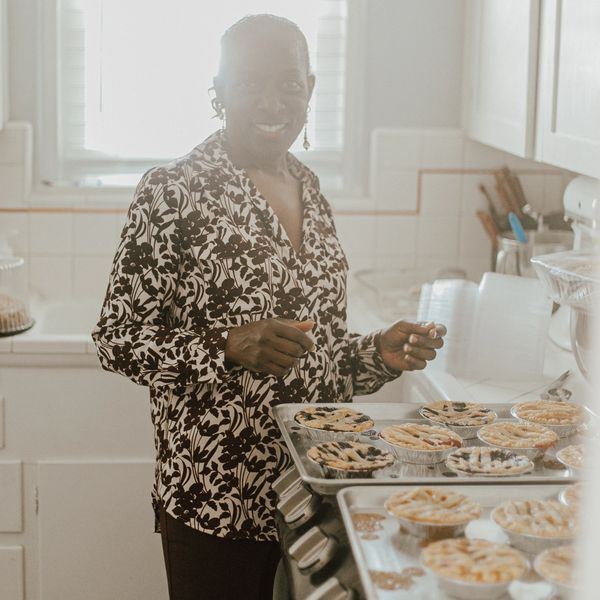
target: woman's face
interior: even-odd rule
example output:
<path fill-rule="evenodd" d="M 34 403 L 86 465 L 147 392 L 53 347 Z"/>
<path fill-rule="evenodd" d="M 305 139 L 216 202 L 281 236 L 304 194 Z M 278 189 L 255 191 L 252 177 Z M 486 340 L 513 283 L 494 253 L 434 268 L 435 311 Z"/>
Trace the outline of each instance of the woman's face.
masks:
<path fill-rule="evenodd" d="M 275 160 L 284 155 L 302 130 L 305 122 L 307 106 L 314 86 L 314 76 L 308 74 L 308 66 L 297 37 L 284 30 L 264 30 L 236 42 L 224 53 L 221 72 L 215 83 L 216 95 L 225 107 L 227 140 L 231 150 L 256 166 Z"/>

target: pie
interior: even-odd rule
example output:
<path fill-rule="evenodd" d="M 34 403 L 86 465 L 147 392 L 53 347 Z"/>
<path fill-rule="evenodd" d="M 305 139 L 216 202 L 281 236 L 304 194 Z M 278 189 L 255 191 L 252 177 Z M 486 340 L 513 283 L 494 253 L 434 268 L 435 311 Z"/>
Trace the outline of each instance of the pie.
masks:
<path fill-rule="evenodd" d="M 503 528 L 514 533 L 546 538 L 566 538 L 573 537 L 576 531 L 575 511 L 556 500 L 525 500 L 523 501 L 506 501 L 495 508 L 492 512 L 492 519 Z"/>
<path fill-rule="evenodd" d="M 584 446 L 580 443 L 575 445 L 570 445 L 557 452 L 557 459 L 568 467 L 578 469 L 584 468 Z"/>
<path fill-rule="evenodd" d="M 425 451 L 434 451 L 448 449 L 454 447 L 458 448 L 462 446 L 462 438 L 457 434 L 443 427 L 424 424 L 410 423 L 404 423 L 406 424 L 394 425 L 384 428 L 379 434 L 382 439 L 393 446 L 398 446 L 407 449 Z"/>
<path fill-rule="evenodd" d="M 575 484 L 567 486 L 562 493 L 562 499 L 565 504 L 570 507 L 574 508 L 578 506 L 580 502 L 583 491 L 583 484 L 580 482 Z"/>
<path fill-rule="evenodd" d="M 479 518 L 481 511 L 480 506 L 468 497 L 462 494 L 441 488 L 419 487 L 397 493 L 389 497 L 385 503 L 386 510 L 395 517 L 407 519 L 417 523 L 439 525 L 460 525 Z"/>
<path fill-rule="evenodd" d="M 528 569 L 528 563 L 521 553 L 507 545 L 480 539 L 458 538 L 454 539 L 446 539 L 429 544 L 423 551 L 421 555 L 422 563 L 437 575 L 443 577 L 464 582 L 479 584 L 493 584 L 509 582 L 520 578 Z"/>
<path fill-rule="evenodd" d="M 486 447 L 467 447 L 456 450 L 446 458 L 446 466 L 454 472 L 464 475 L 497 476 L 509 476 L 518 475 L 532 471 L 535 465 L 529 458 L 501 449 Z"/>
<path fill-rule="evenodd" d="M 567 402 L 555 400 L 539 400 L 535 401 L 521 403 L 514 406 L 513 413 L 517 418 L 530 422 L 545 425 L 555 426 L 560 425 L 577 425 L 583 423 L 585 419 L 585 412 L 582 406 Z"/>
<path fill-rule="evenodd" d="M 373 420 L 368 416 L 350 408 L 344 407 L 328 407 L 310 406 L 299 411 L 295 414 L 294 419 L 299 424 L 314 429 L 338 432 L 361 432 L 373 428 L 374 424 Z"/>
<path fill-rule="evenodd" d="M 551 581 L 568 586 L 574 586 L 574 580 L 573 573 L 574 569 L 575 551 L 572 544 L 548 549 L 539 554 L 535 561 L 535 568 L 540 576 Z"/>
<path fill-rule="evenodd" d="M 19 331 L 25 328 L 31 324 L 31 318 L 28 310 L 25 304 L 18 299 L 4 294 L 0 294 L 0 333 L 7 333 Z"/>
<path fill-rule="evenodd" d="M 360 471 L 369 472 L 386 467 L 392 464 L 395 459 L 391 453 L 370 444 L 345 441 L 333 441 L 319 444 L 310 448 L 307 453 L 308 458 L 320 465 L 338 470 L 355 472 Z"/>
<path fill-rule="evenodd" d="M 486 425 L 481 428 L 478 433 L 479 439 L 488 444 L 505 448 L 525 449 L 530 448 L 546 449 L 551 447 L 557 443 L 559 438 L 556 433 L 544 426 L 532 423 L 519 423 L 507 421 Z"/>
<path fill-rule="evenodd" d="M 480 404 L 474 403 L 443 401 L 426 404 L 420 409 L 420 413 L 423 417 L 440 424 L 451 426 L 470 427 L 481 426 L 493 422 L 497 417 L 496 413 Z"/>

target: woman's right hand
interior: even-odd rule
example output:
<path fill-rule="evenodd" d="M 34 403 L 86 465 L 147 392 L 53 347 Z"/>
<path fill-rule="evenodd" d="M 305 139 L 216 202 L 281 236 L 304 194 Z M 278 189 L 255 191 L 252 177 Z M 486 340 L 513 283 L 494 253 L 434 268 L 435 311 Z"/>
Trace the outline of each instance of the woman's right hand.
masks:
<path fill-rule="evenodd" d="M 243 367 L 251 371 L 271 374 L 282 377 L 288 374 L 301 356 L 314 349 L 314 343 L 307 333 L 315 325 L 312 320 L 299 321 L 279 319 L 265 319 L 229 329 L 225 349 L 225 360 L 229 362 Z"/>

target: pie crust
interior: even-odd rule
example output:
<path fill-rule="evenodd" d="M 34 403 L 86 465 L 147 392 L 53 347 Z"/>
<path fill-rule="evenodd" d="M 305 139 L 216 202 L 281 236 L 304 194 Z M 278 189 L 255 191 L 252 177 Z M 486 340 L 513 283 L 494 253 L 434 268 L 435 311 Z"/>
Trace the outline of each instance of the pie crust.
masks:
<path fill-rule="evenodd" d="M 423 417 L 440 424 L 451 426 L 469 427 L 480 426 L 493 422 L 497 417 L 496 413 L 480 404 L 473 403 L 442 401 L 425 404 L 420 410 L 420 413 Z"/>
<path fill-rule="evenodd" d="M 535 561 L 535 567 L 538 574 L 552 582 L 556 582 L 563 585 L 569 586 L 573 586 L 574 582 L 574 570 L 575 550 L 572 545 L 567 545 L 547 549 L 538 556 Z"/>
<path fill-rule="evenodd" d="M 441 488 L 419 487 L 397 493 L 389 497 L 385 503 L 386 510 L 395 517 L 406 519 L 413 522 L 437 525 L 460 525 L 479 518 L 481 511 L 480 506 L 468 497 L 462 494 Z"/>
<path fill-rule="evenodd" d="M 306 454 L 309 458 L 320 465 L 343 471 L 357 471 L 370 472 L 391 465 L 395 459 L 391 453 L 370 444 L 346 441 L 332 441 L 319 444 L 310 448 Z"/>
<path fill-rule="evenodd" d="M 532 423 L 519 423 L 507 421 L 486 425 L 479 430 L 478 437 L 486 443 L 504 448 L 520 448 L 524 449 L 531 448 L 546 449 L 551 447 L 557 443 L 559 439 L 558 435 L 553 431 L 541 425 Z"/>
<path fill-rule="evenodd" d="M 574 510 L 555 500 L 525 500 L 523 501 L 508 501 L 501 504 L 494 509 L 492 513 L 493 520 L 504 529 L 514 533 L 546 538 L 566 538 L 573 537 L 576 532 L 576 516 Z"/>
<path fill-rule="evenodd" d="M 580 443 L 575 445 L 570 445 L 558 451 L 556 455 L 559 460 L 569 468 L 580 469 L 584 467 L 584 446 Z"/>
<path fill-rule="evenodd" d="M 381 438 L 391 445 L 401 447 L 406 449 L 424 451 L 437 451 L 462 446 L 462 438 L 457 434 L 445 428 L 421 423 L 404 423 L 406 424 L 394 425 L 384 428 L 379 434 Z"/>
<path fill-rule="evenodd" d="M 295 421 L 300 425 L 314 429 L 337 432 L 361 432 L 373 428 L 374 424 L 373 420 L 368 416 L 364 414 L 347 407 L 308 406 L 297 412 L 294 416 Z"/>
<path fill-rule="evenodd" d="M 583 483 L 580 482 L 567 486 L 563 491 L 561 496 L 563 503 L 572 508 L 578 507 L 583 493 Z"/>
<path fill-rule="evenodd" d="M 517 404 L 514 408 L 514 412 L 515 416 L 526 421 L 543 425 L 577 425 L 583 423 L 585 419 L 585 413 L 583 407 L 576 404 L 562 401 L 550 400 L 539 400 Z"/>
<path fill-rule="evenodd" d="M 471 476 L 514 476 L 529 472 L 535 467 L 532 461 L 526 457 L 506 450 L 488 447 L 481 447 L 476 446 L 458 449 L 451 453 L 446 460 L 446 466 L 456 473 Z"/>
<path fill-rule="evenodd" d="M 528 563 L 521 553 L 507 545 L 480 539 L 458 538 L 443 540 L 431 543 L 423 550 L 421 555 L 422 563 L 437 575 L 446 578 L 467 583 L 484 584 L 494 584 L 510 582 L 519 578 L 524 574 L 528 567 Z"/>

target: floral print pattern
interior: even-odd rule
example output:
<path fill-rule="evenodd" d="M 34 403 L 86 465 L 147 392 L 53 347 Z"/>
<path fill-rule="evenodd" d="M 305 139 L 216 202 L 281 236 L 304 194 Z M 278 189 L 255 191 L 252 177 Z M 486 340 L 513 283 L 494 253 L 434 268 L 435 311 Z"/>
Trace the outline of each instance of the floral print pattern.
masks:
<path fill-rule="evenodd" d="M 360 336 L 348 334 L 346 323 L 346 285 L 347 261 L 337 239 L 330 207 L 320 192 L 317 177 L 289 153 L 287 159 L 292 174 L 302 183 L 303 237 L 301 250 L 296 253 L 277 217 L 246 174 L 231 163 L 224 148 L 224 133 L 215 133 L 180 160 L 147 171 L 139 184 L 117 249 L 100 318 L 92 334 L 102 366 L 149 388 L 156 449 L 156 466 L 153 503 L 157 515 L 159 506 L 197 530 L 223 537 L 269 540 L 277 540 L 274 515 L 276 499 L 270 484 L 292 463 L 274 420 L 272 408 L 279 403 L 351 401 L 354 395 L 371 393 L 398 375 L 386 368 L 375 346 L 375 334 Z M 224 349 L 228 328 L 266 318 L 313 319 L 316 349 L 303 357 L 283 379 L 225 364 Z"/>

